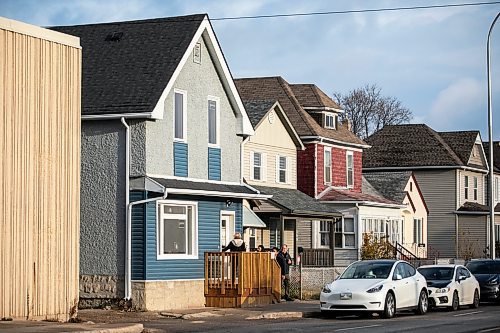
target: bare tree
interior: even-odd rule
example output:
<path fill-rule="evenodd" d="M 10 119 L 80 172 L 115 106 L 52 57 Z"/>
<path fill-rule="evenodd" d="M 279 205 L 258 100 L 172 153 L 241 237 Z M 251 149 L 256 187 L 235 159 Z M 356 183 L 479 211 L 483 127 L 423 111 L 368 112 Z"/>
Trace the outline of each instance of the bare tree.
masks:
<path fill-rule="evenodd" d="M 334 97 L 339 105 L 345 110 L 344 119 L 347 118 L 351 123 L 351 128 L 353 132 L 361 138 L 365 138 L 379 130 L 385 125 L 390 125 L 408 123 L 413 117 L 413 113 L 400 102 L 397 98 L 388 96 L 382 96 L 381 89 L 375 84 L 368 84 L 361 88 L 357 88 L 346 94 L 334 93 Z"/>

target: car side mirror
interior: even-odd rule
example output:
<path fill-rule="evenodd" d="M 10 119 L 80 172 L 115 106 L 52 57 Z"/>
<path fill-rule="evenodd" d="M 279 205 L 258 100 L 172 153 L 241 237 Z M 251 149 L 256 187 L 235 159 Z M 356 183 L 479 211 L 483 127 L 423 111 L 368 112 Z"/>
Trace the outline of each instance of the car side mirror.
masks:
<path fill-rule="evenodd" d="M 465 276 L 459 276 L 458 281 L 460 282 L 466 280 L 467 277 Z"/>
<path fill-rule="evenodd" d="M 395 277 L 394 275 L 393 280 L 402 280 L 402 275 L 400 274 L 395 274 Z"/>

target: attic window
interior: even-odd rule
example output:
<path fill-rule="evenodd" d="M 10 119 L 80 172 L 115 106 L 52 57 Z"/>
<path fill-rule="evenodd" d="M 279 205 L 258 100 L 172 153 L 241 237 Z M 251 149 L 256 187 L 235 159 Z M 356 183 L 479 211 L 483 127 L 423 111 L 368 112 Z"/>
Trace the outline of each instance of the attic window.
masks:
<path fill-rule="evenodd" d="M 334 114 L 333 114 L 328 113 L 324 114 L 324 127 L 327 128 L 332 129 L 336 129 L 336 118 Z"/>
<path fill-rule="evenodd" d="M 201 64 L 201 43 L 196 43 L 194 47 L 193 54 L 193 62 L 196 63 Z"/>
<path fill-rule="evenodd" d="M 109 34 L 108 34 L 105 39 L 105 41 L 110 42 L 116 42 L 120 41 L 123 35 L 123 32 L 114 32 Z"/>

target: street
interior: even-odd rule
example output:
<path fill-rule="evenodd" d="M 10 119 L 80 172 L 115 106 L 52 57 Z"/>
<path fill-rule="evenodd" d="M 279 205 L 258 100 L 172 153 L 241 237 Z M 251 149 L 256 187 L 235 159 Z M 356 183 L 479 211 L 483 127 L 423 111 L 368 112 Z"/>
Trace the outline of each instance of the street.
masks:
<path fill-rule="evenodd" d="M 500 305 L 483 304 L 477 309 L 464 308 L 456 312 L 451 312 L 444 310 L 434 310 L 423 316 L 418 316 L 411 313 L 402 313 L 392 319 L 382 319 L 375 316 L 371 318 L 362 318 L 353 316 L 341 317 L 335 319 L 323 317 L 312 304 L 304 305 L 304 312 L 308 311 L 313 318 L 270 319 L 250 320 L 234 314 L 226 314 L 222 316 L 215 316 L 195 318 L 191 320 L 173 319 L 165 319 L 143 322 L 145 332 L 153 333 L 158 332 L 236 332 L 240 333 L 251 332 L 366 332 L 374 333 L 383 332 L 438 332 L 442 333 L 451 332 L 455 333 L 464 332 L 500 332 Z"/>

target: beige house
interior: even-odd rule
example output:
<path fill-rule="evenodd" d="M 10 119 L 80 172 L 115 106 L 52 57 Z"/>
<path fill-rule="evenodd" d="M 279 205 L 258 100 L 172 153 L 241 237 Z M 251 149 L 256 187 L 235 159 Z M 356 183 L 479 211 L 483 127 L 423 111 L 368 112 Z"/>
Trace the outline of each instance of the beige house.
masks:
<path fill-rule="evenodd" d="M 332 208 L 319 202 L 297 189 L 297 150 L 303 150 L 304 146 L 278 101 L 244 101 L 245 107 L 255 131 L 255 135 L 248 138 L 243 142 L 242 154 L 243 158 L 243 177 L 246 183 L 258 190 L 263 194 L 273 196 L 266 201 L 248 201 L 245 207 L 251 207 L 252 211 L 264 224 L 258 227 L 258 222 L 252 222 L 251 214 L 244 215 L 243 225 L 245 230 L 244 236 L 247 243 L 253 248 L 261 244 L 266 248 L 277 247 L 284 243 L 288 244 L 292 257 L 296 254 L 299 247 L 305 250 L 322 248 L 333 251 L 333 244 L 326 244 L 329 237 L 321 236 L 322 225 L 330 224 L 339 219 L 343 216 Z"/>
<path fill-rule="evenodd" d="M 80 188 L 80 118 L 81 50 L 78 38 L 0 17 L 0 72 L 2 77 L 0 87 L 0 176 L 2 185 L 0 189 L 0 318 L 66 320 L 76 315 L 78 303 Z"/>
<path fill-rule="evenodd" d="M 413 172 L 407 171 L 402 172 L 379 172 L 365 173 L 363 176 L 369 183 L 380 195 L 403 205 L 401 209 L 402 229 L 402 238 L 399 244 L 419 258 L 427 258 L 427 227 L 428 209 L 417 181 Z M 373 190 L 362 188 L 367 194 Z"/>

